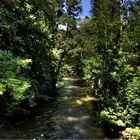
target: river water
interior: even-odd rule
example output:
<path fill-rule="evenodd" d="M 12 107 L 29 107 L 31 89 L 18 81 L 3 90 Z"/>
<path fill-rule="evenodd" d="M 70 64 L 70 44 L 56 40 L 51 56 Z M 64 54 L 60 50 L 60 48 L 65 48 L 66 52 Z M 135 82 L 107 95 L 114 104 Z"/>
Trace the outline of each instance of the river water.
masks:
<path fill-rule="evenodd" d="M 33 114 L 27 118 L 19 121 L 13 120 L 4 119 L 0 120 L 0 139 L 55 139 L 108 139 L 105 134 L 104 129 L 100 126 L 99 121 L 97 106 L 97 98 L 87 96 L 86 91 L 86 87 L 82 86 L 82 85 L 79 79 L 71 77 L 72 78 L 64 78 L 64 88 L 58 91 L 59 93 L 58 97 L 53 101 L 50 103 L 43 104 L 37 111 L 33 112 Z"/>

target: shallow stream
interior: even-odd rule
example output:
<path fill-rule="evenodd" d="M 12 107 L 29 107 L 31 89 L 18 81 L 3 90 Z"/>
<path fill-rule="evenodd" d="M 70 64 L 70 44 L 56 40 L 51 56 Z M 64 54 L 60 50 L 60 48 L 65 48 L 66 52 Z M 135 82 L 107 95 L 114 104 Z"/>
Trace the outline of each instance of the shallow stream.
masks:
<path fill-rule="evenodd" d="M 1 120 L 0 121 L 0 138 L 3 139 L 58 139 L 108 139 L 105 134 L 104 130 L 100 127 L 99 120 L 97 106 L 96 107 L 97 102 L 97 98 L 87 96 L 86 92 L 86 88 L 82 85 L 79 79 L 71 77 L 72 78 L 64 78 L 64 86 L 61 90 L 57 91 L 59 92 L 58 98 L 50 103 L 43 104 L 37 111 L 33 112 L 33 115 L 25 119 L 20 120 L 20 121 L 3 119 Z"/>

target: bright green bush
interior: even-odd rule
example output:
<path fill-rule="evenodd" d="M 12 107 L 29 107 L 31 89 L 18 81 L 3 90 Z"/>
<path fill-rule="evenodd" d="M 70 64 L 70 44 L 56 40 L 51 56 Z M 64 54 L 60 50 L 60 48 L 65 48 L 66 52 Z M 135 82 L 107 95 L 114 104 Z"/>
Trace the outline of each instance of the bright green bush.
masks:
<path fill-rule="evenodd" d="M 140 139 L 140 128 L 138 127 L 136 127 L 132 129 L 132 134 L 136 140 Z"/>
<path fill-rule="evenodd" d="M 17 57 L 15 58 L 11 52 L 9 51 L 0 51 L 0 89 L 0 103 L 3 109 L 7 112 L 12 112 L 13 109 L 14 111 L 16 107 L 20 105 L 20 103 L 24 100 L 28 100 L 29 106 L 35 105 L 33 101 L 35 96 L 35 92 L 33 92 L 33 89 L 30 80 L 22 76 L 23 71 L 30 68 L 29 65 L 30 62 L 31 64 L 31 60 Z M 6 99 L 4 103 L 2 99 Z M 4 107 L 6 108 L 3 108 Z"/>

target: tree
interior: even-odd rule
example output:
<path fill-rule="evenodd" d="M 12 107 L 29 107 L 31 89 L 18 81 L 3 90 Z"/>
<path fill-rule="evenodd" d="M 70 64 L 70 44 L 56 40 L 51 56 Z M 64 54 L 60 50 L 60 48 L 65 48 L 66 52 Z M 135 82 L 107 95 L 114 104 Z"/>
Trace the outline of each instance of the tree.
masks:
<path fill-rule="evenodd" d="M 7 81 L 6 77 L 7 73 L 3 71 L 1 74 L 6 76 L 1 80 L 3 81 L 1 87 L 1 97 L 2 95 L 1 103 L 3 98 L 7 98 L 4 94 L 9 88 L 11 89 L 9 93 L 13 98 L 18 98 L 18 96 L 23 96 L 17 100 L 12 100 L 9 105 L 4 107 L 5 102 L 2 106 L 6 111 L 11 112 L 16 110 L 20 105 L 21 109 L 28 109 L 29 106 L 27 102 L 30 100 L 32 105 L 35 105 L 35 99 L 38 94 L 43 94 L 48 91 L 52 88 L 53 77 L 52 70 L 53 56 L 51 50 L 54 46 L 54 37 L 56 33 L 57 27 L 57 20 L 58 14 L 61 10 L 61 1 L 54 2 L 42 0 L 38 3 L 37 1 L 21 1 L 19 0 L 7 1 L 4 0 L 0 2 L 1 6 L 0 11 L 1 15 L 0 20 L 1 20 L 0 27 L 1 32 L 0 39 L 1 40 L 0 47 L 1 54 L 6 54 L 2 55 L 2 59 L 7 61 L 3 64 L 2 62 L 2 67 L 5 67 L 5 63 L 7 64 L 11 64 L 8 72 L 12 73 L 12 75 L 9 74 L 9 79 L 14 77 L 14 80 L 22 83 L 23 78 L 29 82 L 30 88 L 24 91 L 23 94 L 19 91 L 16 95 L 15 87 L 20 89 L 22 85 L 18 84 L 11 84 Z M 30 64 L 30 68 L 24 69 L 24 60 L 29 59 L 33 62 Z M 23 59 L 23 65 L 16 65 L 16 58 L 20 58 Z M 28 107 L 23 106 L 23 104 L 27 104 Z M 14 108 L 9 108 L 12 104 Z M 15 71 L 15 67 L 18 69 Z M 8 53 L 4 52 L 8 51 Z M 5 58 L 8 57 L 8 59 Z M 15 72 L 18 71 L 18 73 Z"/>
<path fill-rule="evenodd" d="M 79 29 L 83 46 L 82 50 L 84 55 L 82 57 L 84 65 L 83 68 L 84 74 L 84 78 L 87 82 L 90 87 L 91 93 L 95 94 L 100 97 L 101 101 L 100 105 L 102 110 L 100 115 L 103 123 L 110 126 L 114 132 L 118 130 L 125 129 L 125 127 L 131 127 L 138 126 L 140 116 L 138 107 L 139 85 L 139 50 L 139 43 L 138 39 L 139 31 L 139 1 L 130 1 L 106 0 L 108 1 L 101 0 L 97 1 L 93 0 L 95 1 L 91 1 L 92 5 L 92 19 L 84 19 Z"/>
<path fill-rule="evenodd" d="M 11 0 L 13 1 L 6 0 L 2 0 L 0 3 L 1 6 L 0 9 L 1 18 L 0 16 L 0 42 L 0 51 L 2 60 L 0 61 L 4 70 L 3 70 L 1 74 L 6 76 L 2 78 L 2 82 L 0 91 L 2 99 L 0 101 L 2 103 L 3 97 L 6 98 L 4 94 L 10 88 L 9 94 L 10 94 L 12 99 L 22 95 L 20 91 L 16 94 L 15 88 L 21 88 L 20 84 L 22 79 L 24 81 L 31 87 L 26 89 L 23 93 L 22 97 L 17 100 L 12 100 L 5 106 L 6 103 L 2 104 L 2 108 L 4 108 L 4 113 L 11 111 L 16 111 L 20 105 L 20 110 L 28 110 L 29 104 L 29 100 L 32 105 L 35 105 L 35 100 L 38 94 L 45 94 L 56 87 L 57 80 L 59 76 L 61 64 L 64 57 L 70 49 L 68 38 L 72 37 L 71 30 L 76 28 L 75 20 L 75 16 L 78 14 L 80 1 L 65 1 L 61 0 L 55 1 L 47 0 L 49 1 L 43 0 L 38 1 L 30 0 L 31 1 L 23 0 Z M 62 33 L 58 27 L 58 24 L 62 23 L 62 17 L 67 16 L 66 24 L 68 25 L 66 31 L 62 31 Z M 9 78 L 14 78 L 15 81 L 18 81 L 19 84 L 10 84 L 7 79 L 7 72 L 4 72 L 5 68 L 10 63 L 8 73 L 12 73 L 12 75 L 8 74 Z M 15 63 L 18 58 L 22 60 L 31 60 L 32 63 L 29 64 L 25 70 L 24 66 L 26 64 L 19 65 Z M 57 50 L 61 49 L 64 51 L 59 55 L 62 56 L 58 59 L 55 58 L 53 51 L 56 47 Z M 66 38 L 65 44 L 67 45 L 61 44 L 61 39 L 56 37 L 60 36 L 65 36 L 66 34 L 65 40 Z M 2 64 L 3 59 L 7 61 Z M 9 107 L 13 104 L 13 108 Z M 67 11 L 64 11 L 66 7 Z"/>

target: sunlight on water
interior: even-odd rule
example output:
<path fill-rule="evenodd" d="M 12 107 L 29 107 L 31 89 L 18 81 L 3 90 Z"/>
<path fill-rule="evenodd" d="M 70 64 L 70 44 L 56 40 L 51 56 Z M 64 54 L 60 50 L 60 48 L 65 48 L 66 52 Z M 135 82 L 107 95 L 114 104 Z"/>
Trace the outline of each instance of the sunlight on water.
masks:
<path fill-rule="evenodd" d="M 68 86 L 66 87 L 64 88 L 66 89 L 79 89 L 79 86 Z"/>
<path fill-rule="evenodd" d="M 94 101 L 98 101 L 98 99 L 94 97 L 92 97 L 86 96 L 88 97 L 83 97 L 78 99 L 74 101 L 75 104 L 80 105 L 81 105 L 88 102 Z"/>
<path fill-rule="evenodd" d="M 66 120 L 71 122 L 76 121 L 78 121 L 78 118 L 74 117 L 67 117 Z"/>
<path fill-rule="evenodd" d="M 78 81 L 80 79 L 73 77 L 66 77 L 64 78 L 63 79 L 63 80 L 68 81 Z"/>
<path fill-rule="evenodd" d="M 70 117 L 70 116 L 65 119 L 65 120 L 69 122 L 73 122 L 80 121 L 78 122 L 86 120 L 90 118 L 90 116 L 86 116 L 76 117 Z"/>

